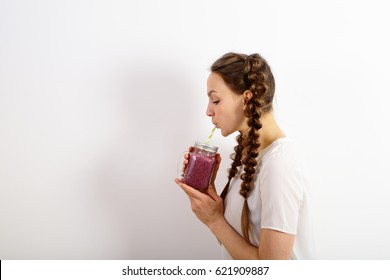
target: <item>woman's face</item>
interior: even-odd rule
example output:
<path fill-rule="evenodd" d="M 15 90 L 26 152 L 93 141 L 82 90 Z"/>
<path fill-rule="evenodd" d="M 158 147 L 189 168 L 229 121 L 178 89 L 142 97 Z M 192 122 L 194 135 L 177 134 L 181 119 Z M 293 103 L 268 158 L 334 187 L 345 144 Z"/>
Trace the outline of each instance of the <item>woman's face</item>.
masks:
<path fill-rule="evenodd" d="M 240 131 L 243 132 L 247 127 L 246 116 L 245 118 L 243 109 L 244 103 L 244 95 L 239 95 L 230 90 L 220 75 L 212 72 L 209 76 L 207 82 L 207 91 L 209 99 L 206 114 L 212 118 L 212 122 L 220 129 L 223 136 L 227 136 L 236 131 Z"/>

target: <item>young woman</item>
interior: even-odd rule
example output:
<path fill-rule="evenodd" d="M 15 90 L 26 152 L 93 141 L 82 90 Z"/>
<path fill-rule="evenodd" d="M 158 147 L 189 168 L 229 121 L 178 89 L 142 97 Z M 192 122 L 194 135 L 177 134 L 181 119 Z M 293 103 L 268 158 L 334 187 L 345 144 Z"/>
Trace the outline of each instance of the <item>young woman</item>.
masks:
<path fill-rule="evenodd" d="M 232 163 L 228 176 L 228 182 L 220 196 L 216 192 L 214 181 L 220 161 L 219 155 L 216 156 L 217 162 L 211 184 L 205 192 L 201 192 L 185 184 L 177 178 L 176 183 L 185 191 L 190 200 L 193 211 L 202 222 L 206 224 L 221 244 L 225 259 L 313 259 L 313 254 L 307 183 L 299 154 L 295 151 L 292 141 L 285 135 L 278 125 L 273 115 L 272 104 L 275 88 L 274 78 L 267 62 L 258 54 L 247 55 L 235 53 L 227 53 L 213 63 L 207 83 L 207 92 L 209 100 L 207 115 L 211 117 L 213 124 L 219 128 L 223 137 L 238 131 L 237 142 L 232 159 Z M 184 161 L 184 170 L 188 162 L 188 154 Z"/>

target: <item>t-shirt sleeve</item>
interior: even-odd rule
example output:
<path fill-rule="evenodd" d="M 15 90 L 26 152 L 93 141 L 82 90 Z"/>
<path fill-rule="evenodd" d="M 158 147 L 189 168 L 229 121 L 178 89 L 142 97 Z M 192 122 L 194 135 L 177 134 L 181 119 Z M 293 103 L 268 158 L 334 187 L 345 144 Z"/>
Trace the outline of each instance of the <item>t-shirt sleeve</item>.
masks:
<path fill-rule="evenodd" d="M 300 163 L 291 156 L 282 153 L 271 156 L 264 164 L 262 168 L 259 188 L 262 203 L 261 214 L 261 228 L 265 228 L 272 229 L 291 234 L 296 234 L 298 225 L 299 211 L 303 198 L 302 171 Z"/>

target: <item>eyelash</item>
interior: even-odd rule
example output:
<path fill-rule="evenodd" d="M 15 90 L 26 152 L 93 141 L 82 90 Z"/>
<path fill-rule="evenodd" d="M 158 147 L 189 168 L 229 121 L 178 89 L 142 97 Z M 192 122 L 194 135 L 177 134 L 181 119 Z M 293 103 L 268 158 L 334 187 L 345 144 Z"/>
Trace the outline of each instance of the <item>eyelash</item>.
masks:
<path fill-rule="evenodd" d="M 217 101 L 211 102 L 214 104 L 218 104 L 220 101 L 219 100 Z"/>

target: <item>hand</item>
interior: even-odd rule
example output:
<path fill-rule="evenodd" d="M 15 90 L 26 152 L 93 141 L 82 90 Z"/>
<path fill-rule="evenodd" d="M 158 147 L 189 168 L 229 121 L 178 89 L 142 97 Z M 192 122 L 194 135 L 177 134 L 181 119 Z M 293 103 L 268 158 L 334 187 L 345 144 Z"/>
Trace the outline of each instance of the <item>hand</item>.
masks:
<path fill-rule="evenodd" d="M 175 178 L 175 181 L 184 191 L 187 195 L 190 201 L 192 210 L 198 218 L 201 221 L 209 227 L 215 222 L 221 219 L 224 219 L 224 208 L 222 199 L 216 192 L 214 185 L 210 185 L 205 192 L 201 192 L 187 185 L 181 180 Z"/>
<path fill-rule="evenodd" d="M 214 183 L 219 167 L 221 161 L 221 157 L 219 153 L 218 152 L 215 156 L 215 166 L 213 170 L 213 174 L 211 178 L 210 183 L 212 185 L 214 185 Z M 183 156 L 184 158 L 182 170 L 183 177 L 189 161 L 189 153 L 193 152 L 194 151 L 194 147 L 190 146 L 188 150 L 188 153 L 185 153 Z"/>
<path fill-rule="evenodd" d="M 188 149 L 188 153 L 187 153 L 183 155 L 184 159 L 183 163 L 182 172 L 183 175 L 181 176 L 183 176 L 189 162 L 189 153 L 193 151 L 194 151 L 194 147 L 190 146 Z"/>
<path fill-rule="evenodd" d="M 215 161 L 216 159 L 215 165 L 213 170 L 213 174 L 210 181 L 210 185 L 214 188 L 215 191 L 215 181 L 219 168 L 221 162 L 221 158 L 220 154 L 217 153 L 215 156 Z"/>
<path fill-rule="evenodd" d="M 179 179 L 175 179 L 175 181 L 186 193 L 189 199 L 191 204 L 192 210 L 201 221 L 210 227 L 212 224 L 220 219 L 224 219 L 224 210 L 223 201 L 221 197 L 217 194 L 215 187 L 215 181 L 221 160 L 220 154 L 216 154 L 215 158 L 216 162 L 210 182 L 210 184 L 208 188 L 202 191 L 200 191 L 189 186 Z M 185 154 L 183 164 L 183 173 L 187 167 L 189 160 L 189 154 Z M 189 152 L 191 152 L 195 149 L 193 147 L 189 147 Z"/>

